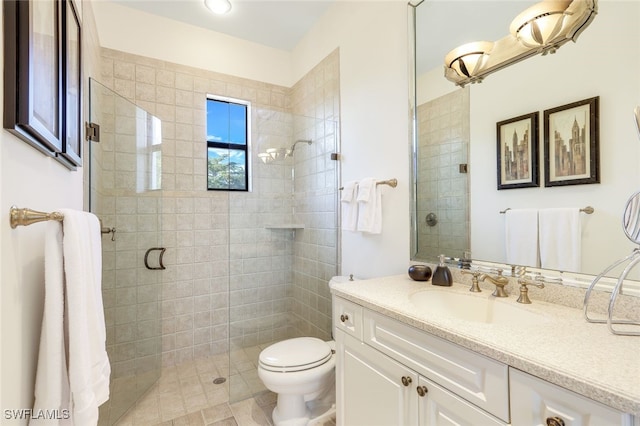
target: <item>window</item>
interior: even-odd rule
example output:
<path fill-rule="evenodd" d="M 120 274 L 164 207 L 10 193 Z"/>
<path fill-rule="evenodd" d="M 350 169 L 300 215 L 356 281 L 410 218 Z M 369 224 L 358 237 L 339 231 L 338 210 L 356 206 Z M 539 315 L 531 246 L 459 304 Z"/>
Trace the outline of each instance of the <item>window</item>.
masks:
<path fill-rule="evenodd" d="M 249 143 L 249 119 L 250 103 L 241 101 L 210 97 L 207 100 L 207 164 L 208 168 L 207 187 L 210 190 L 249 191 L 248 161 L 249 155 L 248 149 Z"/>

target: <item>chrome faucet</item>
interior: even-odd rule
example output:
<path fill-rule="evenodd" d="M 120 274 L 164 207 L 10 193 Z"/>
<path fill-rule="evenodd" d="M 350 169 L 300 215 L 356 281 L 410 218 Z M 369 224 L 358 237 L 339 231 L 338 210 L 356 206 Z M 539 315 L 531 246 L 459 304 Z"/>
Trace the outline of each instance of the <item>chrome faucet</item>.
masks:
<path fill-rule="evenodd" d="M 502 269 L 497 269 L 497 276 L 495 276 L 485 273 L 479 276 L 477 280 L 482 281 L 487 280 L 496 286 L 496 290 L 491 294 L 496 297 L 509 297 L 503 287 L 509 283 L 509 279 L 502 275 Z"/>

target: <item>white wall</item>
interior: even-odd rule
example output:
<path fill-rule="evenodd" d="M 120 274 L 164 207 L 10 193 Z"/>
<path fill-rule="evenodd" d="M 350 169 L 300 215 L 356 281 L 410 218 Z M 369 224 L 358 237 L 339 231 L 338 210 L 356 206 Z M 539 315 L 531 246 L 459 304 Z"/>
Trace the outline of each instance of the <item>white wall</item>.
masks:
<path fill-rule="evenodd" d="M 367 177 L 381 179 L 398 178 L 398 188 L 383 187 L 383 230 L 381 235 L 367 235 L 344 231 L 342 237 L 342 273 L 364 278 L 401 273 L 406 270 L 410 249 L 409 184 L 410 180 L 408 129 L 408 49 L 407 4 L 399 1 L 381 2 L 336 2 L 294 50 L 294 75 L 298 75 L 336 47 L 340 48 L 341 125 L 342 183 Z"/>
<path fill-rule="evenodd" d="M 217 72 L 289 87 L 296 82 L 292 80 L 291 67 L 291 54 L 285 51 L 246 41 L 223 34 L 161 17 L 106 1 L 93 1 L 101 45 L 108 48 Z"/>
<path fill-rule="evenodd" d="M 638 165 L 640 157 L 640 145 L 632 118 L 632 108 L 640 103 L 640 80 L 637 73 L 640 68 L 640 52 L 638 48 L 640 8 L 639 2 L 604 1 L 599 3 L 599 13 L 575 44 L 571 43 L 564 46 L 554 55 L 535 57 L 487 77 L 483 83 L 471 86 L 471 232 L 473 258 L 499 260 L 505 258 L 504 245 L 504 216 L 497 213 L 505 208 L 546 207 L 583 207 L 591 204 L 596 211 L 592 216 L 583 215 L 583 270 L 596 274 L 613 261 L 629 253 L 633 246 L 622 233 L 621 217 L 627 197 L 640 188 L 640 171 Z M 600 184 L 544 188 L 543 131 L 543 110 L 600 95 Z M 540 188 L 511 189 L 498 191 L 496 187 L 496 122 L 540 110 Z"/>

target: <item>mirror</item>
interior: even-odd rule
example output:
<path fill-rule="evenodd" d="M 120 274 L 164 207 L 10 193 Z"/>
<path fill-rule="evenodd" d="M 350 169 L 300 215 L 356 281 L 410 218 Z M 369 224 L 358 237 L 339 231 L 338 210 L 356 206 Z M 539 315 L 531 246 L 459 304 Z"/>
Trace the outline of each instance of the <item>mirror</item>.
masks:
<path fill-rule="evenodd" d="M 504 219 L 504 209 L 572 207 L 594 207 L 594 214 L 581 214 L 582 257 L 580 270 L 563 272 L 596 275 L 616 260 L 629 254 L 637 245 L 627 239 L 621 223 L 626 201 L 640 186 L 640 146 L 635 121 L 630 119 L 640 98 L 640 2 L 600 1 L 595 19 L 574 43 L 566 43 L 554 54 L 534 56 L 491 74 L 481 83 L 458 87 L 444 77 L 444 56 L 454 48 L 474 40 L 497 40 L 508 34 L 510 23 L 519 13 L 537 2 L 523 1 L 467 1 L 425 0 L 415 8 L 416 18 L 416 87 L 414 158 L 414 216 L 412 234 L 412 259 L 435 262 L 440 253 L 455 259 L 471 257 L 474 262 L 488 262 L 506 265 Z M 540 112 L 539 152 L 535 153 L 543 177 L 545 165 L 544 111 L 596 96 L 600 96 L 599 125 L 599 153 L 600 183 L 546 187 L 542 178 L 538 187 L 497 190 L 496 123 L 535 112 Z"/>

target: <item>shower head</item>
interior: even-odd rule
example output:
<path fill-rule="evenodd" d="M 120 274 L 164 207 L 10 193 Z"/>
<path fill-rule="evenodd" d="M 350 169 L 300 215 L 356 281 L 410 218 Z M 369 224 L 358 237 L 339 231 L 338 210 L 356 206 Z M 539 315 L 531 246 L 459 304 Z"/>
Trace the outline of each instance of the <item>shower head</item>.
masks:
<path fill-rule="evenodd" d="M 292 156 L 296 146 L 299 143 L 306 143 L 311 146 L 313 140 L 298 140 L 289 148 L 269 148 L 264 152 L 258 153 L 258 157 L 266 164 L 272 161 L 285 159 Z"/>
<path fill-rule="evenodd" d="M 289 150 L 289 155 L 293 155 L 293 153 L 297 144 L 302 143 L 306 143 L 309 145 L 313 144 L 312 143 L 312 140 L 306 140 L 300 139 L 296 141 Z"/>

